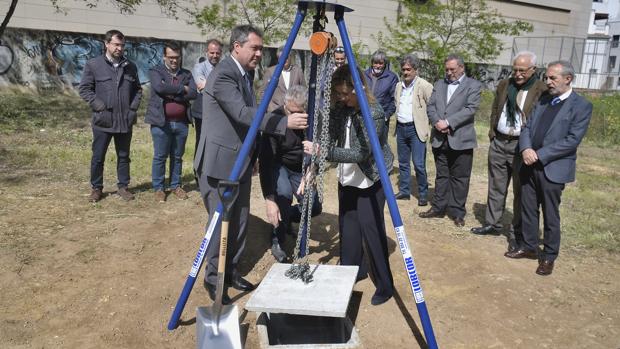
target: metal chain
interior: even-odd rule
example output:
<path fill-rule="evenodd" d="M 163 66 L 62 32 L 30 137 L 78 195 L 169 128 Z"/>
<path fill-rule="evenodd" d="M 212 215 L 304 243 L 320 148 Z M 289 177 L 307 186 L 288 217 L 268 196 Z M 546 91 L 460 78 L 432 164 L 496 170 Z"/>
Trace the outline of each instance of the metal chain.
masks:
<path fill-rule="evenodd" d="M 333 49 L 329 49 L 327 53 L 318 58 L 317 85 L 320 88 L 315 89 L 315 116 L 313 122 L 313 142 L 318 145 L 321 150 L 318 155 L 316 153 L 311 156 L 310 166 L 302 172 L 302 180 L 305 180 L 307 171 L 315 171 L 314 163 L 319 165 L 312 183 L 306 183 L 302 205 L 302 209 L 296 244 L 294 251 L 294 261 L 290 268 L 286 271 L 285 275 L 290 278 L 295 279 L 299 279 L 306 283 L 310 283 L 313 279 L 308 261 L 309 249 L 309 243 L 311 227 L 311 213 L 314 202 L 314 194 L 316 189 L 318 195 L 319 201 L 323 203 L 323 178 L 325 171 L 327 151 L 329 144 L 329 120 L 331 89 L 331 77 L 335 66 Z M 304 257 L 300 258 L 299 255 L 304 225 L 306 226 L 306 237 Z"/>

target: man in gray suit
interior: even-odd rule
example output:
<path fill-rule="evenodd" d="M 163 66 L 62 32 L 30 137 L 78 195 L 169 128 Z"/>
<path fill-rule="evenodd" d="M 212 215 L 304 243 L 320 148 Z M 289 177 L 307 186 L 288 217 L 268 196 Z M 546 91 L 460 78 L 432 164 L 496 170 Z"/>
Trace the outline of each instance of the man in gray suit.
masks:
<path fill-rule="evenodd" d="M 305 87 L 306 83 L 302 69 L 297 64 L 291 64 L 291 58 L 287 57 L 283 70 L 279 78 L 278 83 L 268 107 L 267 111 L 271 112 L 284 106 L 285 102 L 285 94 L 292 86 L 301 85 Z M 261 95 L 263 95 L 267 86 L 273 75 L 276 66 L 275 65 L 266 69 L 263 81 L 262 91 Z M 283 45 L 277 49 L 277 56 L 279 60 L 282 53 Z"/>
<path fill-rule="evenodd" d="M 561 197 L 565 184 L 575 180 L 577 148 L 586 133 L 592 115 L 592 104 L 584 98 L 572 91 L 571 85 L 575 74 L 572 65 L 566 61 L 556 61 L 548 64 L 545 78 L 549 93 L 543 95 L 535 107 L 530 119 L 521 133 L 519 143 L 524 165 L 520 169 L 522 216 L 522 234 L 515 234 L 517 249 L 504 253 L 507 258 L 522 258 L 539 259 L 539 264 L 536 273 L 540 275 L 548 275 L 552 273 L 555 260 L 558 256 L 560 244 L 560 221 L 559 208 Z M 538 254 L 539 242 L 539 206 L 542 206 L 544 225 L 544 247 L 542 254 Z"/>
<path fill-rule="evenodd" d="M 217 190 L 219 181 L 229 177 L 244 140 L 257 110 L 255 97 L 252 85 L 252 73 L 261 59 L 263 46 L 262 33 L 257 29 L 248 25 L 233 27 L 230 40 L 231 55 L 220 62 L 211 73 L 207 81 L 203 102 L 204 120 L 194 165 L 204 203 L 212 220 L 219 201 Z M 226 285 L 244 291 L 252 290 L 254 286 L 238 274 L 236 267 L 244 249 L 249 212 L 252 168 L 251 160 L 256 158 L 253 154 L 249 154 L 243 159 L 243 165 L 239 179 L 240 183 L 238 199 L 232 208 L 229 230 Z M 307 126 L 307 114 L 295 113 L 288 116 L 268 113 L 264 117 L 260 126 L 262 131 L 283 136 L 287 128 L 304 130 Z M 215 229 L 206 253 L 206 273 L 204 283 L 210 297 L 214 300 L 217 275 L 220 230 Z M 225 287 L 223 300 L 226 304 L 230 301 Z M 256 151 L 255 144 L 252 151 Z"/>
<path fill-rule="evenodd" d="M 450 55 L 444 60 L 446 77 L 436 82 L 427 109 L 428 116 L 433 129 L 431 135 L 431 141 L 436 167 L 435 191 L 432 201 L 432 206 L 428 211 L 418 214 L 423 218 L 443 217 L 446 213 L 452 219 L 457 227 L 464 227 L 465 206 L 468 193 L 473 157 L 473 150 L 477 145 L 474 124 L 474 116 L 480 103 L 481 84 L 476 80 L 465 76 L 464 60 L 458 55 Z"/>

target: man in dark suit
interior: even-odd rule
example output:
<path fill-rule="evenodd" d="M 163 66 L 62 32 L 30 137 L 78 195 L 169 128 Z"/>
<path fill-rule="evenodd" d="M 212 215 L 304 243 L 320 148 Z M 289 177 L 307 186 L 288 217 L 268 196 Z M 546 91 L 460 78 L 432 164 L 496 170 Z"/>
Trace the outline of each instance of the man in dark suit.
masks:
<path fill-rule="evenodd" d="M 291 58 L 287 57 L 282 73 L 279 78 L 278 83 L 268 107 L 267 111 L 271 112 L 284 106 L 285 102 L 284 101 L 287 90 L 294 86 L 299 85 L 306 86 L 306 83 L 302 69 L 297 65 L 291 63 Z M 276 66 L 275 65 L 266 69 L 263 81 L 262 91 L 261 95 L 263 95 L 266 88 L 273 75 Z M 277 51 L 277 57 L 280 58 L 283 48 L 284 47 L 279 47 Z"/>
<path fill-rule="evenodd" d="M 257 110 L 251 75 L 262 57 L 263 42 L 261 32 L 252 26 L 243 25 L 233 28 L 230 41 L 231 55 L 220 62 L 211 73 L 207 82 L 203 99 L 204 120 L 197 155 L 194 161 L 194 168 L 197 175 L 202 198 L 212 220 L 219 201 L 217 190 L 219 181 L 229 177 L 244 140 Z M 236 202 L 232 208 L 228 239 L 227 284 L 237 289 L 247 291 L 252 290 L 254 286 L 238 274 L 236 268 L 244 249 L 249 212 L 252 168 L 251 159 L 257 158 L 249 153 L 243 160 L 243 165 L 239 179 L 240 183 L 239 194 Z M 288 116 L 268 113 L 264 117 L 260 126 L 262 131 L 273 134 L 284 135 L 287 128 L 304 130 L 307 126 L 307 114 L 294 113 Z M 220 230 L 215 229 L 206 253 L 206 265 L 205 286 L 214 300 L 217 275 Z M 223 302 L 231 302 L 225 289 Z"/>
<path fill-rule="evenodd" d="M 488 156 L 488 195 L 484 226 L 472 228 L 471 232 L 478 235 L 493 234 L 498 233 L 502 226 L 500 222 L 504 212 L 506 200 L 511 179 L 513 180 L 513 218 L 510 230 L 510 239 L 512 244 L 514 237 L 514 231 L 521 231 L 521 209 L 520 202 L 521 196 L 519 176 L 519 171 L 522 161 L 518 146 L 518 141 L 522 128 L 526 123 L 536 103 L 547 87 L 536 75 L 536 57 L 534 53 L 525 51 L 517 54 L 513 61 L 512 70 L 512 77 L 499 81 L 491 112 L 489 135 L 490 142 Z"/>
<path fill-rule="evenodd" d="M 473 150 L 477 145 L 474 124 L 474 116 L 480 103 L 481 84 L 476 80 L 465 76 L 464 60 L 459 56 L 450 54 L 444 61 L 445 66 L 446 78 L 436 81 L 427 109 L 428 117 L 433 128 L 431 134 L 431 141 L 436 167 L 435 191 L 432 201 L 432 206 L 428 211 L 418 214 L 422 218 L 442 217 L 447 213 L 458 228 L 464 226 L 465 206 L 468 193 L 473 157 Z"/>
<path fill-rule="evenodd" d="M 569 61 L 556 61 L 548 64 L 545 77 L 548 91 L 538 102 L 529 121 L 523 129 L 519 139 L 519 145 L 524 165 L 520 170 L 522 214 L 522 233 L 515 232 L 516 241 L 518 245 L 517 249 L 505 253 L 505 257 L 539 259 L 539 264 L 535 272 L 540 275 L 548 275 L 552 273 L 555 260 L 558 256 L 560 244 L 560 221 L 559 208 L 562 192 L 566 184 L 575 180 L 577 148 L 586 133 L 591 118 L 592 104 L 584 98 L 572 91 L 571 84 L 574 78 L 574 69 Z M 539 239 L 539 206 L 542 206 L 544 225 L 544 247 L 542 253 L 538 255 Z"/>

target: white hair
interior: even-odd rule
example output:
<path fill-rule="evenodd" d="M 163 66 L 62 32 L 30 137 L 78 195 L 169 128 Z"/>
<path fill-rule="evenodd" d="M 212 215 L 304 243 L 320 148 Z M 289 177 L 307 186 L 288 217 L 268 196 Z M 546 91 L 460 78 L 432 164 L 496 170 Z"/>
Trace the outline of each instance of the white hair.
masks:
<path fill-rule="evenodd" d="M 537 60 L 536 54 L 530 51 L 519 51 L 514 58 L 513 63 L 520 57 L 526 57 L 530 59 L 532 66 L 536 66 L 536 58 Z"/>

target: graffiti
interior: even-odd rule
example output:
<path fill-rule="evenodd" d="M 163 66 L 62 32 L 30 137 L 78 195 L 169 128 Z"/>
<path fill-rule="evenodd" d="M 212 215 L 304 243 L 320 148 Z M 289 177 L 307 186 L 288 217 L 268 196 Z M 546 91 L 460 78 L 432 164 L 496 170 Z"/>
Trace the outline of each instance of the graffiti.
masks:
<path fill-rule="evenodd" d="M 0 49 L 0 86 L 9 86 L 14 85 L 25 86 L 36 89 L 75 89 L 79 84 L 87 61 L 104 53 L 105 45 L 102 36 L 98 35 L 77 34 L 58 32 L 8 28 L 5 33 Z M 163 55 L 164 41 L 159 40 L 136 38 L 127 38 L 124 55 L 131 61 L 136 64 L 140 81 L 143 85 L 149 83 L 149 69 L 161 63 Z M 186 59 L 184 65 L 187 69 L 191 69 L 203 51 L 204 44 L 188 42 L 182 45 L 183 53 Z"/>
<path fill-rule="evenodd" d="M 13 64 L 14 60 L 14 55 L 13 51 L 10 46 L 6 46 L 2 44 L 0 44 L 0 75 L 3 75 L 7 73 Z"/>

